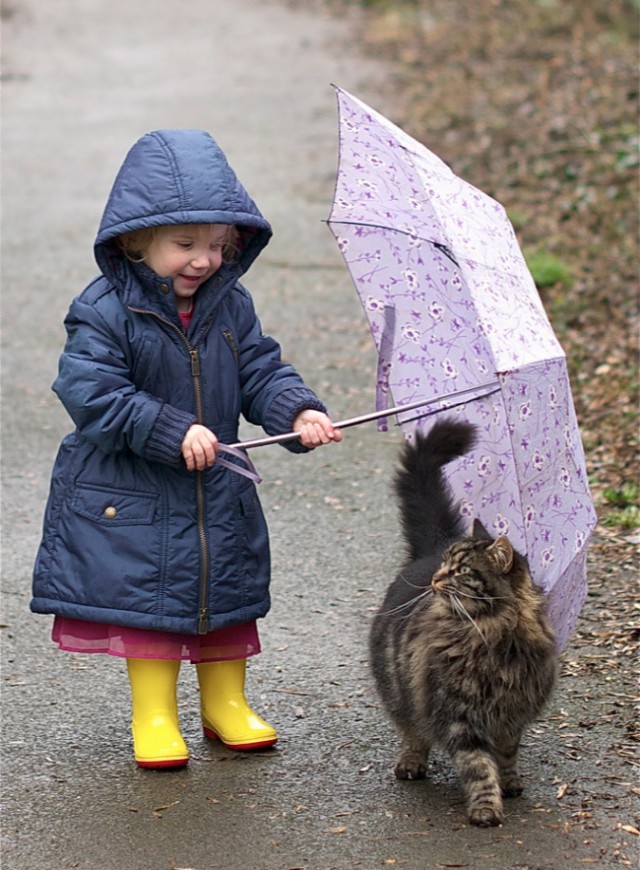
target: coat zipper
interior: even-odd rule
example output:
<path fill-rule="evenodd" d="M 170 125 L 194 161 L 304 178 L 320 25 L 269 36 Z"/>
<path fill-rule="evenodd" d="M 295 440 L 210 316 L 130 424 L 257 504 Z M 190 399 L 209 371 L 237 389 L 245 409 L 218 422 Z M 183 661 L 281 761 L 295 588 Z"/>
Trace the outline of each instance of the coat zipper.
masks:
<path fill-rule="evenodd" d="M 234 336 L 230 329 L 223 329 L 223 336 L 227 341 L 232 351 L 237 363 L 239 360 L 239 349 Z"/>
<path fill-rule="evenodd" d="M 198 634 L 207 634 L 208 618 L 207 584 L 209 569 L 209 562 L 208 547 L 204 520 L 205 508 L 204 475 L 202 471 L 196 471 L 197 476 L 198 534 L 200 542 L 201 554 L 200 601 L 198 624 Z M 203 418 L 202 397 L 200 371 L 200 357 L 197 349 L 189 346 L 189 351 L 191 358 L 191 371 L 194 387 L 197 421 L 202 424 Z"/>
<path fill-rule="evenodd" d="M 204 520 L 205 506 L 204 473 L 196 470 L 197 518 L 198 535 L 200 543 L 201 565 L 199 606 L 198 617 L 198 634 L 207 634 L 208 624 L 208 607 L 207 584 L 209 569 L 209 559 L 206 529 Z M 202 395 L 200 371 L 200 359 L 198 349 L 191 346 L 183 331 L 170 321 L 152 311 L 127 306 L 130 310 L 136 313 L 150 315 L 173 328 L 177 333 L 187 349 L 191 362 L 191 373 L 194 390 L 197 422 L 203 425 L 203 416 Z"/>

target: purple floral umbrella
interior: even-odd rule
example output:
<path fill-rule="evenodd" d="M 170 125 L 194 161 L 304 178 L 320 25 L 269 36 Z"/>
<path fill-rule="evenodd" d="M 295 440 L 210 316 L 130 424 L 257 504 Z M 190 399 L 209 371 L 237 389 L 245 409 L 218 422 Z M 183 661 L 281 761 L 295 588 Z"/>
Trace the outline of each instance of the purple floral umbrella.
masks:
<path fill-rule="evenodd" d="M 438 157 L 358 99 L 338 88 L 340 127 L 340 156 L 334 203 L 328 221 L 361 299 L 378 351 L 377 410 L 384 409 L 390 393 L 396 406 L 437 398 L 436 406 L 476 424 L 480 434 L 475 450 L 447 468 L 449 481 L 470 521 L 477 516 L 492 534 L 507 534 L 515 547 L 527 556 L 534 579 L 548 596 L 549 610 L 561 650 L 574 627 L 586 595 L 586 549 L 596 518 L 588 487 L 583 452 L 568 379 L 565 357 L 547 318 L 503 206 L 455 175 Z M 398 415 L 398 422 L 409 439 L 417 428 L 426 432 L 433 423 L 433 403 L 427 413 L 418 411 Z M 464 405 L 450 397 L 463 396 Z"/>

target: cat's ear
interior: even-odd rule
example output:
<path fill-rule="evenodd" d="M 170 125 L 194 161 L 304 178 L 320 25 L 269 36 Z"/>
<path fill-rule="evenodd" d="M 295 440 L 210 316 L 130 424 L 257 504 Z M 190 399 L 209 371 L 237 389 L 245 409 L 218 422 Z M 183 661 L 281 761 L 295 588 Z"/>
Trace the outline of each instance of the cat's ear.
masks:
<path fill-rule="evenodd" d="M 477 540 L 482 540 L 491 541 L 494 539 L 492 537 L 485 528 L 479 519 L 474 519 L 472 529 L 472 537 Z"/>
<path fill-rule="evenodd" d="M 514 559 L 514 553 L 512 545 L 505 536 L 500 536 L 495 541 L 487 550 L 487 554 L 491 556 L 499 572 L 506 575 L 512 568 Z"/>

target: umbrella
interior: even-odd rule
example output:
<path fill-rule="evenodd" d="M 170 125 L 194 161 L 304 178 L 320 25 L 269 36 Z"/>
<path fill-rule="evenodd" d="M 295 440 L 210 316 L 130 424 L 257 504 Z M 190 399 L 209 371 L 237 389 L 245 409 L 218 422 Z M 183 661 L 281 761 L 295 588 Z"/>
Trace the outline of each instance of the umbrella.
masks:
<path fill-rule="evenodd" d="M 340 154 L 334 201 L 328 222 L 360 296 L 378 352 L 377 411 L 381 414 L 391 396 L 396 405 L 414 405 L 427 396 L 431 405 L 428 416 L 419 410 L 398 414 L 398 422 L 408 437 L 433 425 L 433 408 L 459 406 L 452 412 L 478 426 L 478 443 L 472 452 L 447 468 L 448 479 L 468 518 L 478 517 L 493 535 L 507 534 L 515 547 L 527 557 L 534 580 L 548 596 L 549 613 L 562 650 L 576 622 L 586 595 L 586 547 L 596 519 L 588 488 L 584 456 L 570 390 L 565 355 L 554 334 L 503 206 L 454 174 L 442 160 L 381 115 L 344 90 L 337 88 L 340 123 Z M 454 404 L 453 393 L 463 398 Z"/>

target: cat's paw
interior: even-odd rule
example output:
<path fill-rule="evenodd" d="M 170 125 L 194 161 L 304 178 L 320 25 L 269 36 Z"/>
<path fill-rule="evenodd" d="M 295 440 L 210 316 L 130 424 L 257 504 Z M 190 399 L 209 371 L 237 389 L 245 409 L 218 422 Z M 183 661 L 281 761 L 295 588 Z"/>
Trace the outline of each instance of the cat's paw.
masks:
<path fill-rule="evenodd" d="M 414 780 L 425 779 L 427 772 L 427 768 L 423 758 L 415 753 L 405 753 L 397 761 L 394 770 L 396 778 L 403 780 Z"/>
<path fill-rule="evenodd" d="M 522 781 L 519 776 L 516 775 L 504 780 L 501 785 L 502 797 L 509 798 L 520 796 L 523 792 L 524 789 Z"/>
<path fill-rule="evenodd" d="M 492 807 L 482 806 L 483 807 L 471 808 L 469 812 L 469 823 L 479 827 L 487 827 L 498 826 L 502 824 L 504 819 L 502 811 L 496 807 Z"/>

